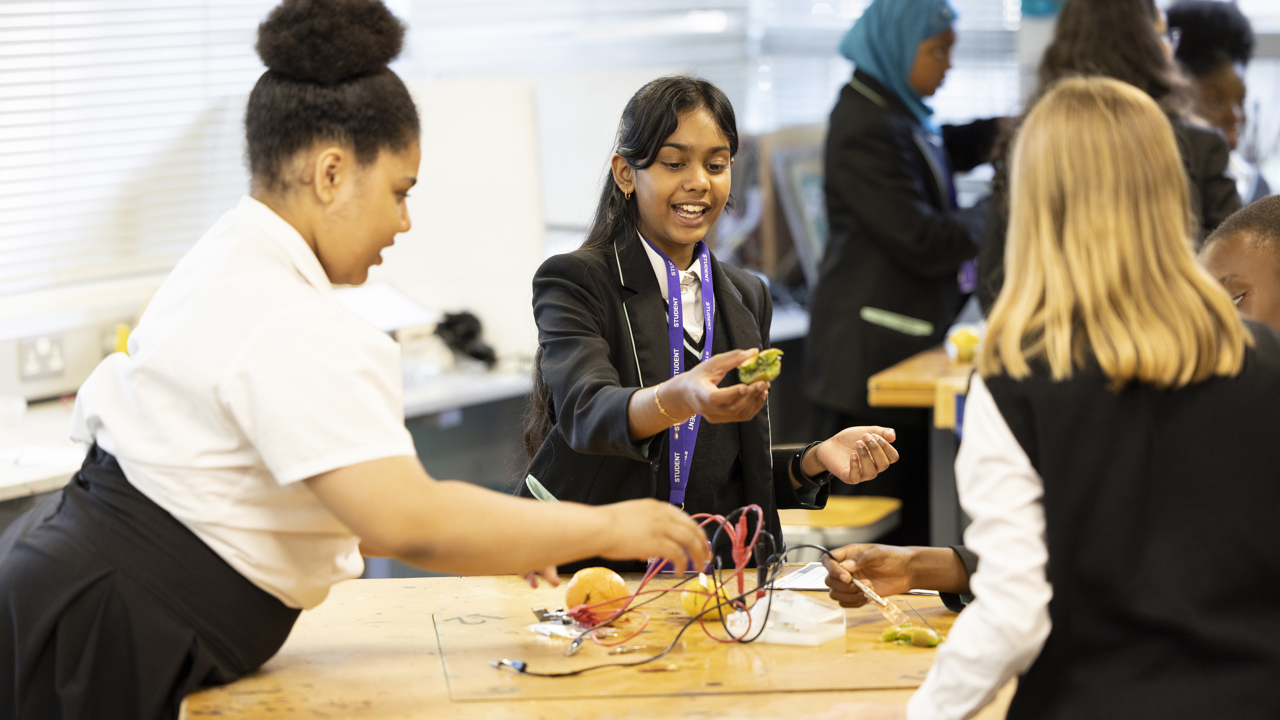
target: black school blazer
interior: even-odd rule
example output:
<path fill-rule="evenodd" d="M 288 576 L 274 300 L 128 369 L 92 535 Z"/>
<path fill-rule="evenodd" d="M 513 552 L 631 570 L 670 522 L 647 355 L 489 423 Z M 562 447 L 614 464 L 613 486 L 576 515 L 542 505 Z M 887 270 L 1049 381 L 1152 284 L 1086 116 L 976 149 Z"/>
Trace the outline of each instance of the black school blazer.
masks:
<path fill-rule="evenodd" d="M 961 127 L 944 126 L 941 137 L 950 168 L 925 153 L 933 137 L 896 95 L 865 73 L 856 70 L 853 83 L 845 85 L 832 112 L 825 147 L 825 196 L 830 232 L 812 302 L 805 371 L 806 393 L 815 404 L 850 414 L 876 416 L 880 423 L 906 423 L 899 411 L 868 407 L 867 384 L 869 376 L 940 342 L 963 304 L 956 277 L 961 264 L 977 255 L 978 248 L 962 213 L 951 210 L 946 176 L 952 169 L 967 170 L 984 161 L 996 137 L 997 121 L 987 120 Z M 929 322 L 933 332 L 924 336 L 909 335 L 862 319 L 859 312 L 866 306 Z"/>
<path fill-rule="evenodd" d="M 633 392 L 669 379 L 667 311 L 655 273 L 638 237 L 617 238 L 610 247 L 577 251 L 552 257 L 538 269 L 533 282 L 533 308 L 542 352 L 541 371 L 550 390 L 553 427 L 532 460 L 528 472 L 560 500 L 597 505 L 642 498 L 656 498 L 669 480 L 661 470 L 667 444 L 665 432 L 647 441 L 631 442 L 626 411 Z M 766 528 L 781 541 L 778 508 L 818 509 L 825 506 L 829 488 L 822 488 L 814 506 L 801 504 L 792 488 L 787 467 L 794 451 L 772 451 L 767 406 L 750 421 L 738 423 L 746 500 L 765 509 Z M 719 263 L 713 254 L 710 261 L 717 312 L 733 349 L 768 348 L 772 310 L 770 296 L 762 280 L 740 269 Z M 597 563 L 631 571 L 640 565 L 625 563 Z M 531 497 L 523 481 L 515 494 Z M 723 384 L 737 383 L 736 373 L 730 372 Z"/>

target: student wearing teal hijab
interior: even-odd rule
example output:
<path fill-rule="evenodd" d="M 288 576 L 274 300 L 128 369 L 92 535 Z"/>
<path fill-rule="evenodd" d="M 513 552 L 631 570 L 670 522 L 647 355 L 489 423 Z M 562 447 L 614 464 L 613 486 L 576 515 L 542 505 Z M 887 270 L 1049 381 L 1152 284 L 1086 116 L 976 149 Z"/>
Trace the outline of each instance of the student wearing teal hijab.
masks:
<path fill-rule="evenodd" d="M 922 124 L 931 126 L 929 118 L 933 111 L 922 99 L 937 90 L 949 65 L 949 51 L 956 38 L 952 27 L 957 18 L 957 13 L 946 0 L 876 0 L 841 41 L 840 52 L 860 70 L 871 76 L 900 99 Z"/>
<path fill-rule="evenodd" d="M 892 417 L 901 459 L 875 481 L 849 490 L 898 497 L 904 502 L 900 527 L 884 540 L 897 544 L 924 545 L 930 542 L 928 502 L 928 420 L 926 411 L 873 409 L 867 403 L 867 380 L 871 375 L 939 343 L 971 290 L 978 224 L 970 220 L 984 215 L 958 210 L 952 170 L 966 171 L 986 161 L 997 135 L 997 121 L 986 120 L 961 127 L 934 127 L 925 99 L 937 92 L 950 68 L 957 13 L 946 0 L 875 0 L 841 42 L 840 50 L 857 67 L 831 114 L 825 152 L 825 193 L 830 232 L 811 306 L 812 318 L 806 358 L 806 393 L 817 408 L 813 437 L 829 437 L 832 429 Z"/>

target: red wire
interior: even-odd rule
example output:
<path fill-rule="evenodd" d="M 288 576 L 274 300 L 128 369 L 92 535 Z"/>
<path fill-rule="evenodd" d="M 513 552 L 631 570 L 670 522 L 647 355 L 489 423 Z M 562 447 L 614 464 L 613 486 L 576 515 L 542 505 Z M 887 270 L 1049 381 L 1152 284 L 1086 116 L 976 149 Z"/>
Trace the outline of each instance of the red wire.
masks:
<path fill-rule="evenodd" d="M 746 507 L 736 524 L 730 524 L 723 515 L 704 513 L 694 514 L 691 519 L 700 520 L 699 526 L 704 528 L 712 522 L 717 522 L 730 540 L 734 571 L 722 582 L 713 574 L 711 578 L 711 590 L 684 588 L 668 588 L 645 591 L 646 586 L 658 573 L 665 564 L 654 562 L 647 570 L 636 589 L 620 607 L 598 621 L 594 609 L 618 603 L 619 598 L 589 605 L 583 604 L 569 610 L 568 614 L 584 624 L 588 624 L 592 639 L 598 644 L 606 647 L 620 645 L 641 634 L 651 621 L 648 613 L 629 608 L 641 594 L 679 592 L 694 593 L 707 596 L 698 611 L 706 611 L 713 600 L 718 604 L 724 587 L 736 577 L 740 596 L 745 593 L 745 570 L 761 534 L 764 522 L 764 513 L 759 505 L 753 504 Z M 594 632 L 600 627 L 632 612 L 640 613 L 645 619 L 638 630 L 620 640 L 603 643 Z M 748 624 L 743 636 L 724 639 L 715 636 L 706 626 L 707 619 L 705 614 L 699 616 L 700 625 L 709 638 L 721 643 L 739 642 L 749 635 L 753 620 L 748 612 Z M 748 533 L 747 514 L 753 510 L 757 516 L 756 529 L 749 542 L 745 541 Z M 748 609 L 743 601 L 728 606 L 743 611 Z M 719 607 L 720 612 L 724 614 L 724 607 Z"/>
<path fill-rule="evenodd" d="M 602 646 L 609 647 L 620 645 L 634 638 L 643 632 L 647 627 L 650 621 L 650 616 L 642 610 L 634 609 L 636 610 L 628 610 L 624 615 L 634 612 L 644 616 L 644 621 L 636 631 L 620 640 L 609 642 L 602 642 L 595 633 L 599 628 L 594 628 L 590 630 L 593 641 Z"/>

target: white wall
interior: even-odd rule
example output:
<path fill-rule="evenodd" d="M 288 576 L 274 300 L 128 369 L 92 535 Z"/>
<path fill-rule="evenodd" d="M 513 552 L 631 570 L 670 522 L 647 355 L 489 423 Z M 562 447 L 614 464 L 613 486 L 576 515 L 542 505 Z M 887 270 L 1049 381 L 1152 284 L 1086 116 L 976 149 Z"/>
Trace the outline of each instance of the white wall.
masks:
<path fill-rule="evenodd" d="M 541 152 L 541 179 L 547 225 L 580 228 L 587 226 L 595 209 L 601 183 L 607 171 L 621 114 L 628 100 L 644 84 L 660 76 L 680 72 L 679 68 L 655 67 L 573 72 L 569 71 L 539 74 L 532 79 L 536 100 L 537 135 Z"/>
<path fill-rule="evenodd" d="M 544 257 L 544 225 L 539 177 L 532 87 L 524 82 L 480 78 L 408 83 L 421 116 L 423 155 L 416 186 L 407 200 L 413 227 L 383 254 L 385 264 L 373 268 L 370 279 L 387 281 L 426 307 L 446 311 L 469 310 L 484 323 L 486 339 L 501 356 L 530 355 L 536 346 L 536 330 L 532 319 L 530 278 Z"/>

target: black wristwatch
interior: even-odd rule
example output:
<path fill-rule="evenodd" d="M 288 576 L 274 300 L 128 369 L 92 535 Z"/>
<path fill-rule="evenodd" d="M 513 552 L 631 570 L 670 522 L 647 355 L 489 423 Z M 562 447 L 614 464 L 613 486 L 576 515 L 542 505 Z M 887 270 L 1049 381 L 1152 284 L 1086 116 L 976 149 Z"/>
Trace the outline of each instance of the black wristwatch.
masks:
<path fill-rule="evenodd" d="M 793 457 L 790 463 L 790 471 L 792 476 L 803 485 L 815 486 L 820 487 L 827 484 L 833 479 L 833 475 L 828 471 L 824 470 L 817 476 L 811 478 L 804 473 L 801 467 L 803 459 L 807 453 L 815 447 L 820 445 L 822 441 L 815 441 L 800 449 Z"/>

